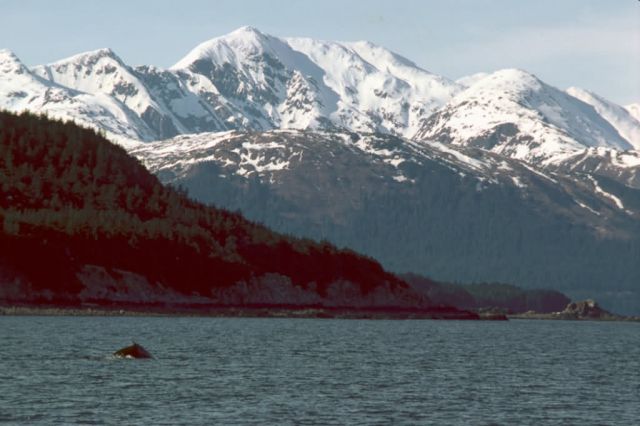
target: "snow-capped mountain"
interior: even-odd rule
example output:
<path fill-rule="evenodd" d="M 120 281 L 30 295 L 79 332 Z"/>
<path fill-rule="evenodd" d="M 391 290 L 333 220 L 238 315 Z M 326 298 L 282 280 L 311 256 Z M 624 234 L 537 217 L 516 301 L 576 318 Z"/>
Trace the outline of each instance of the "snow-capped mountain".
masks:
<path fill-rule="evenodd" d="M 33 73 L 56 84 L 82 92 L 98 96 L 108 96 L 120 104 L 121 108 L 126 109 L 141 119 L 139 130 L 140 140 L 153 140 L 158 138 L 161 127 L 159 123 L 166 120 L 169 125 L 175 128 L 169 115 L 165 113 L 165 107 L 159 104 L 150 94 L 147 89 L 127 65 L 110 49 L 101 49 L 96 51 L 83 53 L 48 65 L 37 66 L 32 69 Z M 176 135 L 177 131 L 173 129 L 171 136 Z"/>
<path fill-rule="evenodd" d="M 172 137 L 178 134 L 206 131 L 225 130 L 226 126 L 217 118 L 216 114 L 192 89 L 204 86 L 210 89 L 212 84 L 196 77 L 185 73 L 177 74 L 147 66 L 134 68 L 129 67 L 111 49 L 102 49 L 73 56 L 51 64 L 33 67 L 33 73 L 56 84 L 84 93 L 113 99 L 119 107 L 131 115 L 138 117 L 138 141 L 150 141 Z"/>
<path fill-rule="evenodd" d="M 430 114 L 460 89 L 457 84 L 420 68 L 408 60 L 385 49 L 367 42 L 344 43 L 298 38 L 279 38 L 264 34 L 252 27 L 244 27 L 227 35 L 202 43 L 171 68 L 175 71 L 187 70 L 206 77 L 215 84 L 222 96 L 231 103 L 241 115 L 234 118 L 234 128 L 262 129 L 285 128 L 303 129 L 308 128 L 345 128 L 356 131 L 375 131 L 407 135 L 413 133 L 420 120 Z"/>
<path fill-rule="evenodd" d="M 589 147 L 607 147 L 623 150 L 633 149 L 632 143 L 619 134 L 617 130 L 590 105 L 560 90 L 546 84 L 533 75 L 521 70 L 509 69 L 496 72 L 478 80 L 466 90 L 453 97 L 446 105 L 425 121 L 414 138 L 421 140 L 436 140 L 457 145 L 479 147 L 512 158 L 523 160 L 533 164 L 542 165 L 558 162 Z"/>
<path fill-rule="evenodd" d="M 137 116 L 122 108 L 118 102 L 111 97 L 100 94 L 94 95 L 74 90 L 64 86 L 43 79 L 33 73 L 11 52 L 7 50 L 0 50 L 0 108 L 11 111 L 19 112 L 25 110 L 46 114 L 54 118 L 72 120 L 82 125 L 105 131 L 109 137 L 124 144 L 129 140 L 140 140 L 143 136 L 139 130 L 144 126 Z"/>
<path fill-rule="evenodd" d="M 416 132 L 420 123 L 464 87 L 445 78 L 427 72 L 408 60 L 385 49 L 367 42 L 334 42 L 297 38 L 280 38 L 264 34 L 254 28 L 244 27 L 231 33 L 200 44 L 168 70 L 149 66 L 129 67 L 109 48 L 77 55 L 51 64 L 33 67 L 31 73 L 58 86 L 103 99 L 109 99 L 122 114 L 136 117 L 134 138 L 143 141 L 163 139 L 181 134 L 228 130 L 313 129 L 345 129 L 356 131 L 380 132 L 407 136 Z M 122 136 L 133 137 L 130 131 Z"/>
<path fill-rule="evenodd" d="M 484 147 L 498 153 L 540 165 L 556 163 L 589 147 L 607 147 L 622 151 L 638 146 L 638 127 L 632 116 L 616 105 L 588 92 L 571 88 L 567 94 L 546 84 L 524 71 L 504 70 L 491 74 L 479 73 L 454 82 L 423 70 L 407 59 L 379 46 L 366 42 L 337 42 L 298 38 L 282 38 L 264 34 L 252 27 L 243 28 L 200 44 L 168 70 L 149 66 L 129 67 L 110 48 L 89 52 L 28 70 L 41 84 L 66 90 L 108 111 L 94 111 L 90 120 L 71 107 L 63 116 L 106 130 L 109 134 L 146 142 L 187 134 L 228 130 L 327 129 L 386 133 L 410 138 Z M 10 93 L 24 92 L 29 99 L 39 95 L 17 87 L 9 72 L 4 74 L 2 83 Z M 51 108 L 30 102 L 26 107 L 37 112 Z M 109 122 L 115 115 L 123 123 L 121 129 Z"/>

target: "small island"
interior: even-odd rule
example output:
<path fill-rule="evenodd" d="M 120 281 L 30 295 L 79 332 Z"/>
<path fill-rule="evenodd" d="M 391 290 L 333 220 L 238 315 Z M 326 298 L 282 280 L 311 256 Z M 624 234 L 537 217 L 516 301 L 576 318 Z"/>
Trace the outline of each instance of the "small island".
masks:
<path fill-rule="evenodd" d="M 607 311 L 600 307 L 596 301 L 591 299 L 582 301 L 572 302 L 567 305 L 564 310 L 550 313 L 543 313 L 532 311 L 516 314 L 509 315 L 509 318 L 520 319 L 566 320 L 590 320 L 613 321 L 640 321 L 640 316 L 624 316 L 615 314 Z"/>

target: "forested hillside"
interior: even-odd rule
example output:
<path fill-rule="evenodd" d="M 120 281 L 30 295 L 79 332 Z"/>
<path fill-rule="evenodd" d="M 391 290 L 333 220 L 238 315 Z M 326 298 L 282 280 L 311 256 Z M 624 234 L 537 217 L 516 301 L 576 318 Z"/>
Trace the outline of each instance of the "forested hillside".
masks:
<path fill-rule="evenodd" d="M 365 303 L 423 305 L 428 302 L 409 290 L 405 283 L 385 271 L 374 261 L 347 250 L 339 250 L 329 244 L 283 236 L 242 218 L 239 214 L 204 206 L 189 199 L 181 190 L 164 187 L 135 159 L 91 130 L 29 114 L 0 113 L 0 218 L 3 222 L 0 237 L 0 293 L 5 299 L 19 298 L 66 300 L 111 298 L 131 291 L 132 277 L 155 289 L 167 289 L 183 295 L 211 297 L 220 302 L 260 302 L 262 296 L 247 294 L 252 288 L 259 293 L 267 281 L 269 303 L 300 302 L 290 292 L 297 287 L 307 302 L 336 304 Z M 230 295 L 219 291 L 243 283 L 244 293 Z M 277 298 L 283 284 L 289 293 Z M 98 282 L 110 288 L 94 289 Z"/>

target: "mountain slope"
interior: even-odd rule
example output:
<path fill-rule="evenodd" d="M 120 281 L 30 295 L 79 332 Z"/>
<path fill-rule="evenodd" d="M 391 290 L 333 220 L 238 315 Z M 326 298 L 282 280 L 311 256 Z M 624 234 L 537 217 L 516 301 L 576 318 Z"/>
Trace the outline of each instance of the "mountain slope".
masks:
<path fill-rule="evenodd" d="M 179 192 L 161 186 L 157 179 L 124 151 L 88 130 L 34 116 L 0 113 L 0 216 L 3 225 L 0 240 L 0 301 L 77 303 L 82 302 L 250 305 L 254 304 L 344 307 L 386 307 L 421 309 L 428 307 L 428 300 L 411 291 L 406 284 L 382 269 L 379 264 L 350 251 L 338 250 L 334 246 L 282 236 L 227 211 L 209 208 L 188 199 Z"/>
<path fill-rule="evenodd" d="M 510 69 L 496 72 L 478 81 L 466 90 L 454 97 L 440 110 L 423 123 L 415 138 L 421 140 L 436 140 L 457 145 L 479 147 L 512 158 L 523 160 L 533 164 L 542 165 L 557 162 L 588 147 L 606 147 L 624 150 L 633 148 L 630 142 L 623 138 L 613 126 L 597 113 L 593 107 L 563 92 L 544 83 L 532 75 L 520 70 Z"/>
<path fill-rule="evenodd" d="M 631 144 L 632 148 L 636 150 L 640 149 L 640 121 L 624 108 L 593 93 L 576 87 L 572 87 L 566 90 L 571 95 L 592 106 L 598 114 L 610 123 L 618 132 L 625 139 Z"/>
<path fill-rule="evenodd" d="M 229 126 L 225 120 L 231 117 L 232 113 L 220 97 L 215 85 L 205 78 L 196 74 L 186 71 L 173 72 L 150 66 L 140 66 L 131 70 L 146 87 L 148 91 L 158 104 L 164 105 L 168 112 L 172 117 L 172 123 L 178 134 L 228 130 Z M 170 126 L 166 126 L 162 120 L 159 124 L 161 128 L 157 139 L 162 139 L 176 135 Z"/>
<path fill-rule="evenodd" d="M 640 192 L 601 176 L 584 173 L 576 177 L 560 172 L 545 173 L 517 160 L 511 160 L 483 150 L 435 143 L 427 144 L 413 142 L 388 135 L 278 130 L 258 133 L 233 132 L 187 136 L 142 146 L 132 153 L 165 182 L 183 185 L 193 197 L 233 210 L 239 209 L 248 217 L 286 233 L 330 241 L 373 256 L 391 270 L 418 272 L 443 281 L 484 282 L 492 281 L 509 282 L 531 288 L 554 288 L 571 295 L 584 291 L 619 312 L 640 309 L 640 304 L 625 292 L 637 295 L 640 269 L 634 259 L 639 255 Z"/>

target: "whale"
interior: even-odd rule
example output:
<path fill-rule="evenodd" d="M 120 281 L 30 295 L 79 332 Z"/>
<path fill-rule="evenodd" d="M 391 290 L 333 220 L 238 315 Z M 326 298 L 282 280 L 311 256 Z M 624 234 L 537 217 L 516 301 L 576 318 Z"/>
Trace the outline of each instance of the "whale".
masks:
<path fill-rule="evenodd" d="M 153 358 L 153 356 L 142 346 L 134 342 L 129 346 L 122 348 L 118 350 L 113 353 L 114 356 L 120 358 L 148 359 Z"/>

